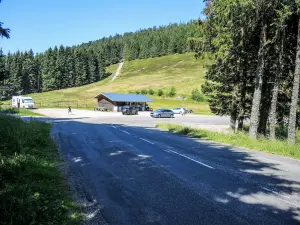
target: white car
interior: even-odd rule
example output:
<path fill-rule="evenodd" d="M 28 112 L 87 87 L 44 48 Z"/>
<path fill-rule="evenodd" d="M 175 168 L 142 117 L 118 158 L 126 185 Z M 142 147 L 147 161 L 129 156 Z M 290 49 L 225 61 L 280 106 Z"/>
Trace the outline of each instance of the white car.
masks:
<path fill-rule="evenodd" d="M 175 108 L 172 110 L 174 113 L 175 114 L 183 114 L 187 113 L 187 110 L 184 108 Z"/>

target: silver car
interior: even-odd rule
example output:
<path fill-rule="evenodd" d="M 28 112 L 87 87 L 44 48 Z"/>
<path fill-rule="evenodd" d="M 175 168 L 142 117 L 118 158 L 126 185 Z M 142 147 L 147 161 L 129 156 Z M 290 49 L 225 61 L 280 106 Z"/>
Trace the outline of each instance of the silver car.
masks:
<path fill-rule="evenodd" d="M 174 112 L 172 110 L 164 109 L 159 109 L 155 111 L 150 113 L 151 117 L 158 118 L 174 118 Z"/>
<path fill-rule="evenodd" d="M 174 108 L 172 111 L 176 114 L 186 114 L 187 112 L 188 111 L 184 108 Z"/>

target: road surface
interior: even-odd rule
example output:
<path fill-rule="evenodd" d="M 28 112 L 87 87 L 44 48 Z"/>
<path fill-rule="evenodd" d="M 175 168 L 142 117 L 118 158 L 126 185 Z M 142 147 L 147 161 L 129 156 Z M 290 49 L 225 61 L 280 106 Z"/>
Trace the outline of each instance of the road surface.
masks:
<path fill-rule="evenodd" d="M 46 121 L 53 123 L 53 129 L 52 133 L 62 156 L 68 163 L 65 173 L 73 191 L 75 198 L 82 207 L 86 215 L 86 224 L 131 224 L 180 224 L 205 224 L 209 225 L 218 224 L 252 224 L 300 224 L 300 161 L 263 153 L 228 147 L 218 144 L 194 139 L 157 130 L 146 126 L 121 123 L 113 116 L 100 119 L 95 117 L 66 117 L 46 118 Z"/>

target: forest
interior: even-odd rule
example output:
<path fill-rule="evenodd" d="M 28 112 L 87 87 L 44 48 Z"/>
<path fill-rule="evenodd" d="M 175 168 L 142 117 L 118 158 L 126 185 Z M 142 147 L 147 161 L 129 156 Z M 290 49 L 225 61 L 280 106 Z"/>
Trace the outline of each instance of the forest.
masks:
<path fill-rule="evenodd" d="M 171 24 L 167 26 L 163 26 L 140 30 L 136 32 L 126 33 L 123 35 L 116 35 L 76 46 L 56 46 L 45 51 L 46 52 L 34 54 L 32 50 L 21 52 L 9 53 L 5 56 L 0 49 L 0 80 L 2 85 L 9 86 L 10 90 L 2 93 L 2 100 L 10 98 L 13 95 L 23 95 L 31 93 L 42 92 L 80 86 L 99 81 L 110 75 L 105 71 L 105 67 L 126 60 L 131 60 L 155 57 L 178 53 L 183 53 L 189 50 L 187 42 L 187 37 L 197 37 L 199 30 L 196 23 L 193 20 L 188 23 L 176 24 Z"/>
<path fill-rule="evenodd" d="M 206 75 L 206 81 L 201 90 L 207 97 L 213 114 L 230 116 L 231 122 L 231 129 L 241 131 L 245 129 L 244 122 L 250 119 L 249 136 L 255 139 L 267 135 L 272 139 L 276 139 L 276 131 L 279 125 L 283 127 L 288 127 L 288 142 L 294 144 L 296 140 L 296 125 L 300 126 L 299 108 L 300 49 L 300 34 L 299 11 L 300 1 L 296 0 L 205 0 L 206 6 L 203 12 L 207 18 L 203 21 L 198 21 L 198 26 L 201 31 L 199 37 L 189 38 L 189 45 L 196 53 L 196 57 L 207 57 L 207 51 L 214 62 L 210 67 Z"/>

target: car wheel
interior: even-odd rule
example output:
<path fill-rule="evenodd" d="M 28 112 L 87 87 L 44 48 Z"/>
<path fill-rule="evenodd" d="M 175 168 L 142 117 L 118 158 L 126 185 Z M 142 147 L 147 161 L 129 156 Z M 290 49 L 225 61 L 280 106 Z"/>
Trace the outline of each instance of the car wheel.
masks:
<path fill-rule="evenodd" d="M 172 113 L 171 118 L 174 118 L 174 114 L 173 115 Z"/>
<path fill-rule="evenodd" d="M 158 118 L 161 118 L 161 115 L 159 113 Z"/>

